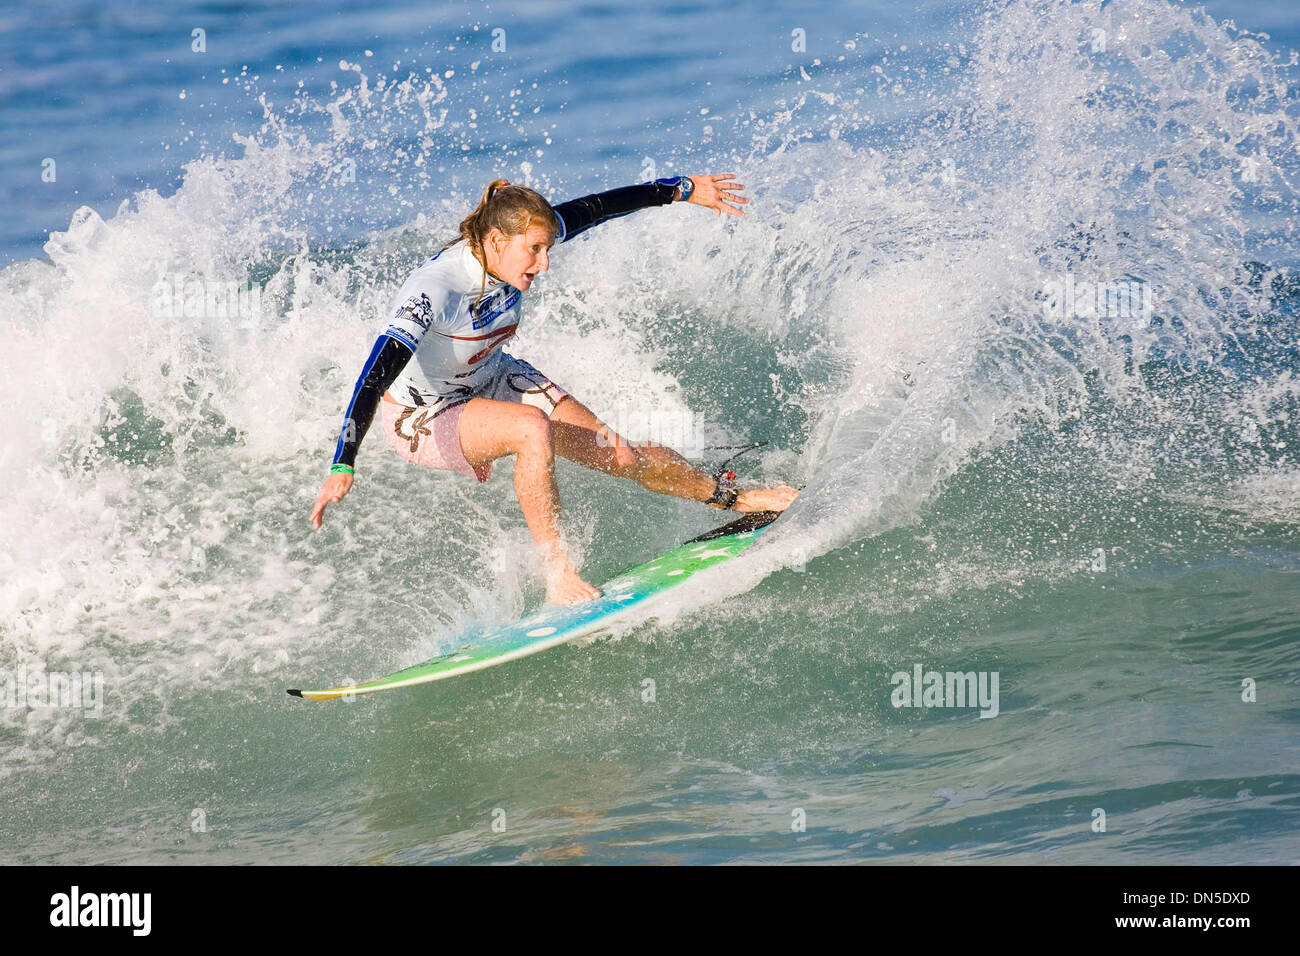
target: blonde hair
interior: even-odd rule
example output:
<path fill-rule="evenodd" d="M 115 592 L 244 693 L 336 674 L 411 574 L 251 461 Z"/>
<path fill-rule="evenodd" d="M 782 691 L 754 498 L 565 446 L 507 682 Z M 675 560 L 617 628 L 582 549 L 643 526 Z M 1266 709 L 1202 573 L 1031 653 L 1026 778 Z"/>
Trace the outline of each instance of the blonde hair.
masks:
<path fill-rule="evenodd" d="M 549 202 L 537 192 L 525 186 L 510 184 L 506 179 L 495 179 L 487 186 L 478 206 L 459 223 L 459 236 L 443 246 L 444 250 L 463 238 L 483 265 L 483 283 L 475 307 L 485 294 L 487 271 L 484 243 L 490 230 L 495 227 L 508 237 L 525 233 L 536 219 L 554 235 L 560 231 L 560 223 Z"/>

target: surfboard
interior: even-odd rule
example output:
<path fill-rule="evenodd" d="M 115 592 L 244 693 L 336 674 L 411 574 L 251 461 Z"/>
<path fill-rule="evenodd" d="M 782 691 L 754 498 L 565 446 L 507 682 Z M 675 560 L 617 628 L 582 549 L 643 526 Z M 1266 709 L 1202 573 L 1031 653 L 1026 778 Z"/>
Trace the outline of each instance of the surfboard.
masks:
<path fill-rule="evenodd" d="M 559 644 L 600 633 L 635 608 L 689 579 L 701 570 L 734 558 L 757 541 L 761 533 L 779 516 L 780 512 L 754 512 L 688 541 L 654 559 L 621 572 L 601 586 L 600 597 L 575 606 L 546 605 L 503 630 L 462 641 L 455 649 L 421 663 L 365 683 L 320 690 L 288 689 L 289 695 L 311 700 L 328 700 L 397 689 L 463 675 L 544 651 Z"/>

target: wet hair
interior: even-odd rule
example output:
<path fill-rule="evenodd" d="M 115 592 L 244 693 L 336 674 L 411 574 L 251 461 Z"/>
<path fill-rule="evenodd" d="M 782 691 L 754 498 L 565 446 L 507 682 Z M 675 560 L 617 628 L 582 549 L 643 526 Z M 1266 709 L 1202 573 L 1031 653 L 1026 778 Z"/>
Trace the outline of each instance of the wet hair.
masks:
<path fill-rule="evenodd" d="M 485 292 L 487 273 L 484 243 L 490 230 L 495 227 L 508 237 L 524 233 L 534 224 L 543 225 L 554 237 L 560 230 L 560 223 L 549 202 L 537 192 L 525 186 L 511 184 L 505 179 L 495 179 L 488 185 L 478 206 L 462 220 L 459 226 L 459 236 L 444 245 L 444 250 L 463 238 L 483 264 L 483 285 L 480 291 L 480 301 Z"/>

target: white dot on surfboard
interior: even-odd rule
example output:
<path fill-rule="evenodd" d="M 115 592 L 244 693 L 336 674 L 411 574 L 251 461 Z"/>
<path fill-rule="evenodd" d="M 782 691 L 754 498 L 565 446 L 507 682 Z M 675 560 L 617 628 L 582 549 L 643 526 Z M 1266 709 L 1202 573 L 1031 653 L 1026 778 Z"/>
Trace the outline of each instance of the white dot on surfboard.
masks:
<path fill-rule="evenodd" d="M 616 595 L 616 600 L 622 601 L 632 599 L 635 595 L 631 593 Z"/>
<path fill-rule="evenodd" d="M 527 632 L 527 636 L 532 637 L 536 637 L 547 636 L 555 633 L 557 629 L 554 627 L 540 627 Z"/>
<path fill-rule="evenodd" d="M 677 569 L 672 571 L 668 572 L 669 576 L 673 576 L 680 575 L 686 573 L 684 569 Z"/>

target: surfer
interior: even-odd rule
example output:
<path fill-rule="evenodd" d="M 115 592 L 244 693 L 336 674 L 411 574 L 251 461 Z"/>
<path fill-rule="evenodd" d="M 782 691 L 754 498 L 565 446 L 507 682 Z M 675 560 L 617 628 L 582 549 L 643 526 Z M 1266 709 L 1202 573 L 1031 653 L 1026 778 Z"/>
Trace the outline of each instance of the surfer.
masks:
<path fill-rule="evenodd" d="M 499 179 L 488 185 L 478 206 L 460 222 L 459 235 L 408 276 L 355 384 L 330 470 L 309 518 L 319 530 L 327 504 L 340 501 L 354 485 L 356 451 L 378 409 L 388 443 L 408 461 L 425 467 L 456 471 L 486 482 L 495 459 L 515 455 L 514 485 L 526 522 L 543 555 L 548 602 L 571 604 L 595 598 L 600 592 L 575 572 L 561 543 L 554 456 L 558 454 L 588 468 L 635 481 L 647 489 L 739 512 L 784 511 L 799 493 L 789 485 L 739 490 L 730 471 L 717 478 L 696 469 L 670 447 L 644 442 L 632 444 L 606 426 L 589 409 L 531 365 L 499 347 L 516 333 L 522 295 L 549 266 L 549 251 L 555 242 L 567 242 L 596 224 L 648 207 L 683 201 L 741 217 L 747 201 L 732 173 L 662 179 L 587 196 L 553 207 L 535 190 Z"/>

